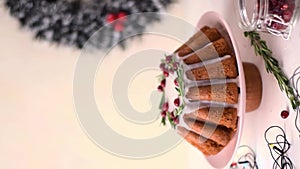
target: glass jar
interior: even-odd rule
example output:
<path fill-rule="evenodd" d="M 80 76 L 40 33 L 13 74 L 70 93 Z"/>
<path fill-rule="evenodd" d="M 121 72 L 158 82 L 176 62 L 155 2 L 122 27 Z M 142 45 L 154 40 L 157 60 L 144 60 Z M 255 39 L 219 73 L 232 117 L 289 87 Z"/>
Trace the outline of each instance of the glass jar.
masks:
<path fill-rule="evenodd" d="M 270 33 L 274 35 L 283 37 L 285 39 L 289 39 L 291 34 L 292 28 L 298 18 L 299 0 L 235 0 L 238 11 L 238 16 L 239 14 L 241 20 L 240 25 L 241 28 L 248 31 L 253 30 L 261 31 Z"/>

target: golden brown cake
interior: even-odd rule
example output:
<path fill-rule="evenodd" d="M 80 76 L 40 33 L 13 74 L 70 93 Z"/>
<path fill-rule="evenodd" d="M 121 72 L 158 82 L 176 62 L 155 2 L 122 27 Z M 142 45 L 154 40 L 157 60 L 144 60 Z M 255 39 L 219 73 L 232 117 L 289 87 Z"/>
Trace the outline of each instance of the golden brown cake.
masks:
<path fill-rule="evenodd" d="M 234 52 L 231 48 L 231 45 L 225 40 L 217 29 L 204 26 L 201 30 L 192 36 L 186 43 L 181 46 L 172 54 L 163 59 L 160 67 L 163 72 L 161 81 L 158 90 L 163 92 L 165 90 L 161 107 L 162 123 L 166 125 L 166 120 L 169 120 L 171 126 L 176 127 L 179 134 L 188 142 L 202 152 L 206 156 L 216 155 L 229 143 L 237 130 L 238 118 L 236 106 L 239 98 L 239 89 L 237 84 L 233 82 L 226 83 L 225 79 L 234 79 L 238 77 L 238 69 Z M 193 106 L 193 102 L 200 103 L 208 107 L 197 107 L 196 111 Z M 169 73 L 176 69 L 176 74 L 173 78 L 169 77 Z M 216 102 L 221 103 L 224 107 L 220 105 L 216 106 Z M 184 112 L 183 109 L 188 111 L 195 110 L 192 112 Z M 179 118 L 182 114 L 184 118 Z M 178 119 L 182 119 L 181 123 Z M 215 79 L 211 81 L 208 80 Z"/>
<path fill-rule="evenodd" d="M 223 56 L 231 54 L 232 52 L 230 48 L 224 38 L 221 38 L 217 40 L 202 48 L 196 51 L 185 59 L 184 58 L 184 62 L 188 65 L 197 63 L 208 60 L 213 59 L 219 57 L 223 57 Z"/>
<path fill-rule="evenodd" d="M 175 53 L 181 51 L 181 53 L 184 53 L 184 51 L 187 51 L 191 43 L 196 40 L 201 36 L 203 36 L 204 32 L 205 32 L 210 29 L 212 28 L 209 28 L 211 27 L 205 26 L 203 27 L 196 33 L 191 37 L 182 45 L 173 52 Z M 210 43 L 208 42 L 204 41 L 206 42 L 204 43 Z M 192 51 L 193 50 L 189 51 L 192 52 Z"/>
<path fill-rule="evenodd" d="M 185 114 L 184 117 L 186 119 L 193 119 L 201 121 L 206 121 L 212 123 L 213 123 L 224 126 L 231 129 L 236 130 L 237 126 L 237 121 L 238 119 L 237 114 L 237 110 L 236 108 L 224 107 L 204 107 L 206 108 L 201 108 L 193 112 Z"/>
<path fill-rule="evenodd" d="M 220 102 L 224 102 L 232 104 L 234 104 L 238 102 L 238 88 L 236 84 L 237 83 L 229 83 L 225 84 L 219 84 L 203 86 L 192 87 L 188 89 L 188 91 L 186 95 L 187 98 L 191 100 L 203 100 Z"/>
<path fill-rule="evenodd" d="M 178 52 L 178 56 L 182 57 L 193 52 L 194 51 L 202 47 L 211 42 L 218 40 L 221 36 L 221 35 L 217 29 L 215 28 L 210 28 L 207 26 L 205 26 L 203 27 L 183 45 L 176 50 L 175 52 Z"/>
<path fill-rule="evenodd" d="M 184 120 L 187 125 L 195 132 L 203 137 L 208 138 L 213 141 L 223 146 L 226 146 L 229 142 L 232 136 L 233 132 L 232 130 L 222 126 L 218 125 L 218 123 L 216 124 L 210 123 L 206 123 L 202 121 L 198 121 L 194 119 L 189 118 L 185 118 Z"/>
<path fill-rule="evenodd" d="M 190 131 L 183 127 L 179 126 L 178 125 L 177 130 L 178 134 L 182 136 L 185 140 L 191 144 L 199 150 L 206 156 L 215 155 L 221 151 L 224 147 L 225 146 L 220 145 L 213 141 L 209 139 L 203 137 L 192 131 Z"/>
<path fill-rule="evenodd" d="M 227 79 L 236 78 L 238 74 L 238 73 L 236 65 L 236 61 L 234 57 L 231 57 L 221 61 L 221 63 L 219 62 L 192 69 L 192 70 L 186 72 L 187 78 L 191 80 L 201 80 L 218 79 L 222 79 L 229 78 Z"/>

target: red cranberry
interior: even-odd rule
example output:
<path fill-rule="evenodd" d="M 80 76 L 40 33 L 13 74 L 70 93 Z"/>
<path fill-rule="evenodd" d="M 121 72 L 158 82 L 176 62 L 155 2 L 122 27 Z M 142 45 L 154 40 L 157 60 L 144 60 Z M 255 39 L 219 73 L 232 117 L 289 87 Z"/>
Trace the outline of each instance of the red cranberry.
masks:
<path fill-rule="evenodd" d="M 175 117 L 173 121 L 174 121 L 174 124 L 179 124 L 179 120 L 178 116 L 176 117 Z"/>
<path fill-rule="evenodd" d="M 289 112 L 287 110 L 283 110 L 281 113 L 281 117 L 284 119 L 285 119 L 289 116 Z"/>
<path fill-rule="evenodd" d="M 165 69 L 165 64 L 163 63 L 160 64 L 160 69 L 164 71 Z"/>
<path fill-rule="evenodd" d="M 275 23 L 275 22 L 271 24 L 271 26 L 273 29 L 280 30 L 284 29 L 287 27 L 284 25 L 279 23 Z"/>
<path fill-rule="evenodd" d="M 172 56 L 170 55 L 168 56 L 166 56 L 166 62 L 169 63 L 172 61 Z"/>
<path fill-rule="evenodd" d="M 168 103 L 169 102 L 165 102 L 162 106 L 162 110 L 164 111 L 168 111 L 169 106 Z"/>
<path fill-rule="evenodd" d="M 231 167 L 237 167 L 237 163 L 233 162 L 230 166 Z"/>
<path fill-rule="evenodd" d="M 178 107 L 179 107 L 180 103 L 180 99 L 178 98 L 177 97 L 174 101 L 174 105 Z"/>
<path fill-rule="evenodd" d="M 165 77 L 168 77 L 169 75 L 170 74 L 166 71 L 163 72 L 163 73 Z"/>
<path fill-rule="evenodd" d="M 166 79 L 163 79 L 160 84 L 163 88 L 164 87 L 166 86 Z"/>
<path fill-rule="evenodd" d="M 161 114 L 162 117 L 166 117 L 166 111 L 162 111 Z"/>
<path fill-rule="evenodd" d="M 179 86 L 177 78 L 176 80 L 175 78 L 174 83 L 176 86 Z"/>
<path fill-rule="evenodd" d="M 163 88 L 160 84 L 157 88 L 157 89 L 159 92 L 163 92 Z"/>
<path fill-rule="evenodd" d="M 288 10 L 286 11 L 284 11 L 283 14 L 283 18 L 285 22 L 289 22 L 290 21 L 292 16 L 292 12 Z"/>

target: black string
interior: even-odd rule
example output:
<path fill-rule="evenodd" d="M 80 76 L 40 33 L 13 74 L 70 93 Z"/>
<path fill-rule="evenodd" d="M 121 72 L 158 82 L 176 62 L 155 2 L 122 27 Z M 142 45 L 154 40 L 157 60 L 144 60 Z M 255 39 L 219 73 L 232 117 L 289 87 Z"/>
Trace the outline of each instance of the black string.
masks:
<path fill-rule="evenodd" d="M 297 98 L 295 98 L 299 101 L 300 101 L 300 97 L 298 88 L 299 84 L 300 76 L 300 66 L 296 68 L 291 78 L 290 79 L 291 85 L 294 90 L 295 93 Z M 295 122 L 295 126 L 299 134 L 300 134 L 300 130 L 299 123 L 298 125 L 299 119 L 300 108 L 298 105 L 295 110 L 296 112 Z"/>
<path fill-rule="evenodd" d="M 294 166 L 290 158 L 288 157 L 287 152 L 289 151 L 290 147 L 291 146 L 286 137 L 286 134 L 283 129 L 279 126 L 270 126 L 265 132 L 264 136 L 266 141 L 271 155 L 274 161 L 273 165 L 273 169 L 292 169 L 295 167 Z M 273 132 L 277 130 L 276 134 L 273 139 L 272 141 L 271 139 L 270 134 L 272 131 L 273 129 Z"/>

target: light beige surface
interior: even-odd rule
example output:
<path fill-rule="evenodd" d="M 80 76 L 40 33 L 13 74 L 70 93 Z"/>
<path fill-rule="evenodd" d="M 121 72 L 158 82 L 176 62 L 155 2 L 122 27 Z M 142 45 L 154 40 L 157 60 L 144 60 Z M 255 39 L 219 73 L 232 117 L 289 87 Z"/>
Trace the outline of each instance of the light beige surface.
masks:
<path fill-rule="evenodd" d="M 1 7 L 0 12 L 0 127 L 0 168 L 7 169 L 54 169 L 65 169 L 70 168 L 75 169 L 112 168 L 137 169 L 141 168 L 158 169 L 169 168 L 178 169 L 187 168 L 191 169 L 210 168 L 200 153 L 185 142 L 163 155 L 144 160 L 133 160 L 117 157 L 107 153 L 95 145 L 83 132 L 78 122 L 74 108 L 72 88 L 75 65 L 80 54 L 79 50 L 51 45 L 46 42 L 33 41 L 30 32 L 24 29 L 20 30 L 17 21 L 8 15 L 7 11 Z M 231 1 L 209 0 L 185 0 L 173 5 L 168 12 L 181 17 L 195 25 L 201 15 L 207 11 L 212 10 L 222 13 L 231 26 L 236 35 L 241 53 L 242 59 L 255 63 L 259 68 L 263 78 L 263 98 L 262 103 L 258 110 L 246 115 L 242 144 L 247 144 L 251 146 L 257 151 L 260 168 L 271 168 L 272 162 L 263 138 L 263 132 L 270 125 L 281 125 L 286 127 L 293 145 L 290 155 L 292 159 L 299 157 L 299 144 L 297 135 L 292 124 L 294 115 L 291 110 L 291 117 L 284 121 L 280 117 L 280 111 L 289 105 L 286 97 L 282 95 L 273 77 L 265 72 L 262 60 L 254 55 L 248 41 L 243 37 L 242 32 L 237 25 Z M 299 44 L 299 23 L 290 41 L 284 41 L 279 38 L 264 35 L 278 60 L 286 73 L 290 76 L 292 72 L 300 63 L 296 45 Z M 158 122 L 139 128 L 118 117 L 116 113 L 106 114 L 106 119 L 117 132 L 133 137 L 140 137 L 145 138 L 154 136 L 167 129 L 158 126 Z M 153 43 L 155 36 L 146 36 L 141 40 L 135 40 L 127 51 L 116 50 L 114 55 L 121 58 L 145 46 L 160 47 L 170 51 L 176 42 L 164 43 L 168 39 L 160 43 Z M 136 108 L 144 111 L 149 107 L 144 96 L 133 91 L 130 95 L 132 104 L 140 103 Z M 138 77 L 131 87 L 139 86 L 140 81 L 146 80 L 144 75 Z M 124 131 L 122 125 L 126 125 L 130 130 Z M 300 167 L 299 162 L 295 160 L 296 167 Z M 143 132 L 152 130 L 156 132 Z M 96 88 L 95 91 L 102 90 Z M 127 132 L 133 130 L 135 132 Z"/>

